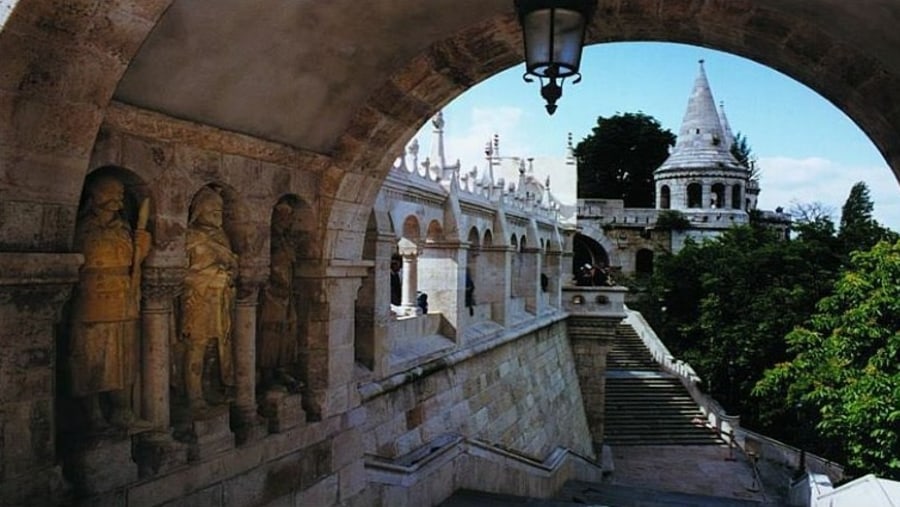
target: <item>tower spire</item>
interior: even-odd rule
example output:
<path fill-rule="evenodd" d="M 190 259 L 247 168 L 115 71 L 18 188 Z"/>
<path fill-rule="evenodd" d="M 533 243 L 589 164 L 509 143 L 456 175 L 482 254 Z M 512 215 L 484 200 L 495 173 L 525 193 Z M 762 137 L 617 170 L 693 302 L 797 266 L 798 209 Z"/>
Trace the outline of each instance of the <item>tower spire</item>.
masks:
<path fill-rule="evenodd" d="M 657 169 L 657 173 L 672 169 L 699 168 L 711 168 L 740 169 L 739 165 L 730 152 L 730 127 L 728 136 L 723 128 L 708 81 L 704 66 L 704 60 L 700 59 L 699 69 L 675 145 L 668 159 Z"/>
<path fill-rule="evenodd" d="M 722 130 L 724 135 L 725 148 L 730 151 L 735 142 L 735 138 L 731 129 L 730 125 L 726 116 L 725 111 L 724 101 L 720 101 L 719 106 L 719 114 L 721 125 Z"/>

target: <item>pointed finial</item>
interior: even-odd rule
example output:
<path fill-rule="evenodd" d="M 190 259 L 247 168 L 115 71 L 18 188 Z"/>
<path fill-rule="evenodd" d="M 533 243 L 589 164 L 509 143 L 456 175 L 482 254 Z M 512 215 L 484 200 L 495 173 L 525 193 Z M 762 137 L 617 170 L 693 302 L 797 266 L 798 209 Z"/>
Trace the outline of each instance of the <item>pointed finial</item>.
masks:
<path fill-rule="evenodd" d="M 432 123 L 435 129 L 442 130 L 445 124 L 442 111 L 438 111 L 438 112 L 432 120 Z"/>

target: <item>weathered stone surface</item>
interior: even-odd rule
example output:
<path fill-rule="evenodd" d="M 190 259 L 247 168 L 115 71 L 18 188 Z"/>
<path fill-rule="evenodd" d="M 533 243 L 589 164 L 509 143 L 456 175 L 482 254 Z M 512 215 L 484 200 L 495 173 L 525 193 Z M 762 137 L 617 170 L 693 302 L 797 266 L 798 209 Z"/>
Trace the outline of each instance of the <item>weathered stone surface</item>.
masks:
<path fill-rule="evenodd" d="M 77 490 L 82 494 L 93 494 L 106 492 L 124 486 L 137 480 L 138 476 L 138 466 L 132 459 L 132 441 L 130 437 L 124 436 L 119 438 L 111 437 L 98 438 L 75 445 L 66 455 L 64 459 L 64 466 L 67 476 L 71 478 Z"/>
<path fill-rule="evenodd" d="M 191 461 L 203 460 L 234 448 L 235 442 L 235 437 L 230 428 L 229 410 L 225 407 L 215 409 L 211 409 L 206 413 L 196 418 L 190 425 L 193 439 L 190 443 L 188 449 L 188 456 Z"/>
<path fill-rule="evenodd" d="M 266 393 L 260 409 L 261 413 L 268 421 L 268 430 L 272 433 L 279 433 L 306 423 L 306 414 L 302 406 L 302 396 L 298 394 L 289 394 L 285 392 L 277 390 L 271 390 Z"/>

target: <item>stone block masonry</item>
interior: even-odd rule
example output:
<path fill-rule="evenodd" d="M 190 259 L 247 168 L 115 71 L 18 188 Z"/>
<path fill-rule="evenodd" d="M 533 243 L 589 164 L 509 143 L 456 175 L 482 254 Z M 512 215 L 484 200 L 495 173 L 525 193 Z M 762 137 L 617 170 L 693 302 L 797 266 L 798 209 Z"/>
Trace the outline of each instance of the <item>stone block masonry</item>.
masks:
<path fill-rule="evenodd" d="M 443 434 L 451 433 L 482 440 L 540 459 L 557 446 L 565 446 L 588 457 L 593 454 L 573 357 L 564 322 L 558 321 L 502 343 L 487 351 L 433 372 L 388 392 L 369 398 L 364 404 L 369 415 L 363 431 L 366 454 L 396 459 Z"/>

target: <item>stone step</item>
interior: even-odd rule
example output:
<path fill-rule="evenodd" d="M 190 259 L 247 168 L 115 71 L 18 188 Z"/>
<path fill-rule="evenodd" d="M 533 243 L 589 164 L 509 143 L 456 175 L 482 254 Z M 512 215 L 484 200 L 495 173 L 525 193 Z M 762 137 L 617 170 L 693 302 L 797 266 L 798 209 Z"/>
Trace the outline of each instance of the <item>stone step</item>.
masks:
<path fill-rule="evenodd" d="M 437 507 L 503 507 L 527 505 L 533 507 L 587 507 L 593 505 L 599 507 L 605 505 L 600 503 L 594 504 L 582 502 L 572 502 L 561 499 L 539 499 L 469 490 L 459 490 Z"/>
<path fill-rule="evenodd" d="M 603 483 L 601 484 L 578 481 L 568 481 L 561 489 L 557 497 L 564 500 L 579 503 L 583 505 L 603 505 L 621 507 L 758 507 L 762 504 L 756 501 L 740 499 L 707 496 L 676 492 L 660 491 L 646 488 Z"/>

